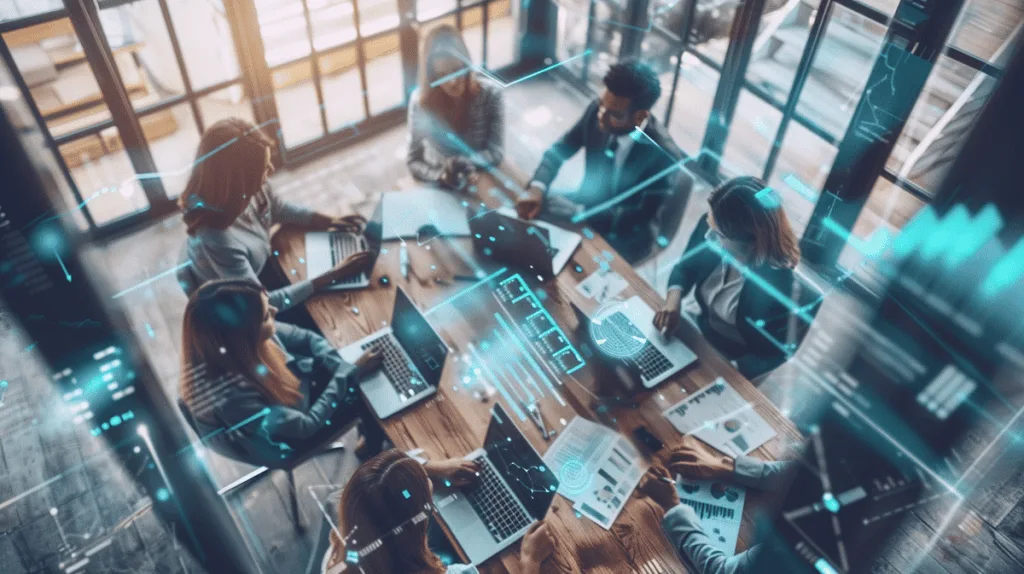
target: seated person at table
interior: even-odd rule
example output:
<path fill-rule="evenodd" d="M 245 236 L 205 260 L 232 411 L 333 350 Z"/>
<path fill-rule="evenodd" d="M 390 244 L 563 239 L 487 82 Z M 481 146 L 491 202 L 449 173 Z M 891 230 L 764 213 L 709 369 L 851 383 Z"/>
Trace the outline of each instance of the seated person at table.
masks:
<path fill-rule="evenodd" d="M 759 544 L 730 558 L 713 545 L 701 525 L 700 519 L 691 507 L 681 503 L 676 486 L 663 480 L 679 475 L 692 480 L 726 480 L 747 488 L 762 490 L 777 490 L 784 487 L 792 462 L 775 461 L 767 462 L 748 456 L 732 459 L 719 453 L 693 436 L 685 436 L 682 445 L 673 450 L 668 459 L 668 470 L 659 465 L 652 466 L 638 489 L 640 493 L 647 496 L 665 510 L 661 526 L 672 545 L 696 567 L 699 574 L 741 574 L 752 572 L 758 555 L 763 550 Z"/>
<path fill-rule="evenodd" d="M 424 40 L 421 52 L 419 87 L 411 93 L 408 116 L 409 133 L 407 159 L 409 170 L 417 180 L 437 184 L 449 189 L 462 190 L 470 183 L 471 176 L 478 167 L 499 166 L 504 156 L 504 103 L 501 88 L 493 82 L 480 76 L 469 68 L 470 55 L 459 31 L 450 25 L 441 25 L 431 30 Z"/>
<path fill-rule="evenodd" d="M 271 227 L 276 223 L 295 225 L 310 230 L 326 230 L 332 228 L 357 228 L 365 222 L 357 215 L 335 218 L 282 201 L 272 191 L 267 178 L 275 171 L 271 162 L 271 142 L 258 128 L 241 119 L 227 119 L 216 123 L 206 130 L 200 143 L 195 166 L 180 201 L 188 236 L 180 261 L 192 263 L 178 271 L 179 283 L 188 295 L 207 281 L 226 278 L 244 278 L 263 283 L 269 290 L 270 305 L 283 311 L 301 303 L 336 280 L 363 271 L 372 258 L 368 253 L 357 253 L 322 276 L 291 284 L 274 261 L 268 264 L 273 251 L 270 238 Z"/>
<path fill-rule="evenodd" d="M 650 253 L 654 246 L 657 217 L 664 200 L 677 189 L 686 189 L 680 197 L 687 197 L 693 180 L 674 165 L 685 157 L 667 131 L 649 111 L 661 95 L 660 79 L 651 68 L 641 63 L 627 62 L 613 65 L 604 78 L 605 89 L 600 98 L 589 105 L 575 125 L 545 153 L 524 194 L 518 199 L 516 207 L 520 217 L 528 219 L 539 217 L 556 221 L 570 220 L 593 207 L 597 210 L 582 222 L 606 239 L 628 262 L 636 262 Z M 549 188 L 563 164 L 581 148 L 585 149 L 585 174 L 579 190 L 568 194 L 551 194 Z"/>
<path fill-rule="evenodd" d="M 393 448 L 378 455 L 362 464 L 345 485 L 338 508 L 339 528 L 331 531 L 331 546 L 324 559 L 323 574 L 333 574 L 343 571 L 347 552 L 358 552 L 359 571 L 379 574 L 477 574 L 475 566 L 454 564 L 446 567 L 427 545 L 434 480 L 448 481 L 457 486 L 468 485 L 477 479 L 477 468 L 473 462 L 459 459 L 422 463 Z M 523 574 L 540 574 L 542 564 L 555 550 L 555 539 L 546 524 L 538 521 L 525 535 L 521 542 L 520 559 Z"/>
<path fill-rule="evenodd" d="M 217 439 L 239 454 L 239 458 L 256 463 L 279 460 L 284 456 L 309 450 L 322 435 L 317 433 L 333 425 L 338 427 L 357 416 L 361 417 L 367 434 L 364 445 L 356 453 L 365 456 L 380 449 L 384 435 L 356 391 L 356 379 L 380 366 L 380 357 L 372 352 L 365 353 L 353 364 L 345 363 L 325 339 L 313 332 L 285 323 L 275 323 L 276 310 L 263 287 L 245 279 L 229 279 L 206 283 L 193 293 L 185 309 L 182 333 L 182 365 L 181 396 L 197 426 L 197 432 L 201 437 L 225 428 L 233 428 Z"/>
<path fill-rule="evenodd" d="M 740 177 L 725 182 L 711 194 L 709 201 L 711 209 L 701 220 L 692 234 L 683 256 L 670 275 L 667 302 L 654 318 L 655 326 L 664 331 L 673 331 L 679 322 L 682 297 L 693 290 L 697 306 L 696 323 L 705 337 L 750 379 L 785 362 L 786 354 L 772 341 L 787 342 L 791 311 L 779 298 L 792 296 L 796 284 L 794 270 L 801 256 L 798 242 L 783 208 L 778 193 L 773 191 L 757 197 L 768 186 L 756 177 Z"/>

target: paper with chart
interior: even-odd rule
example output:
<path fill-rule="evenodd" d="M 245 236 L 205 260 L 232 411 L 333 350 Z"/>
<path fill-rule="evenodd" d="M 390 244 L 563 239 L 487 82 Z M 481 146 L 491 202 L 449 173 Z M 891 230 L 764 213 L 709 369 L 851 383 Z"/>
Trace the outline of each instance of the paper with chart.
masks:
<path fill-rule="evenodd" d="M 577 285 L 577 290 L 582 294 L 594 300 L 599 305 L 619 295 L 628 285 L 627 281 L 619 274 L 614 271 L 599 268 Z"/>
<path fill-rule="evenodd" d="M 577 416 L 562 431 L 543 457 L 545 462 L 559 479 L 558 492 L 575 503 L 573 509 L 591 519 L 606 529 L 610 528 L 646 471 L 646 464 L 641 456 L 627 439 L 613 430 Z"/>
<path fill-rule="evenodd" d="M 663 414 L 681 434 L 691 434 L 720 451 L 734 457 L 748 454 L 775 436 L 775 432 L 769 424 L 755 412 L 752 405 L 748 403 L 722 378 L 718 378 L 714 383 L 704 388 L 668 409 Z"/>
<path fill-rule="evenodd" d="M 740 528 L 745 497 L 745 489 L 716 481 L 693 481 L 677 476 L 677 491 L 680 497 L 680 501 L 693 509 L 701 520 L 702 526 L 712 545 L 730 556 L 734 556 Z"/>

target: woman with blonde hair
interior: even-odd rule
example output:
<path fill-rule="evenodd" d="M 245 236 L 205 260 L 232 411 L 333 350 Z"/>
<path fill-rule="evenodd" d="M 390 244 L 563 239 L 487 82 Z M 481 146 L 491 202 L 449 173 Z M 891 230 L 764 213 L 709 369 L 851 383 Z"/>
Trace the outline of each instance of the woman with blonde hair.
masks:
<path fill-rule="evenodd" d="M 410 95 L 408 123 L 410 128 L 407 161 L 410 171 L 417 180 L 437 184 L 449 189 L 464 190 L 476 169 L 500 165 L 504 154 L 504 106 L 502 90 L 498 85 L 473 71 L 469 52 L 459 31 L 450 25 L 441 25 L 432 29 L 425 37 L 421 50 L 419 87 Z"/>
<path fill-rule="evenodd" d="M 196 425 L 199 436 L 210 437 L 221 447 L 249 462 L 278 466 L 281 459 L 307 450 L 343 424 L 357 416 L 363 420 L 368 450 L 378 450 L 383 440 L 383 432 L 354 389 L 358 378 L 380 366 L 380 357 L 369 351 L 352 364 L 345 363 L 333 347 L 322 337 L 311 331 L 293 325 L 275 322 L 276 311 L 263 287 L 244 278 L 207 282 L 192 294 L 184 312 L 182 335 L 182 376 L 180 394 Z"/>
<path fill-rule="evenodd" d="M 800 259 L 799 244 L 777 193 L 757 177 L 739 177 L 726 182 L 716 189 L 709 198 L 710 212 L 702 219 L 693 233 L 682 257 L 671 273 L 666 305 L 655 316 L 655 326 L 665 332 L 673 331 L 679 322 L 682 297 L 692 290 L 697 304 L 696 321 L 704 336 L 748 377 L 755 377 L 781 364 L 787 356 L 777 342 L 787 342 L 791 311 L 779 297 L 791 297 L 797 284 L 794 270 Z"/>

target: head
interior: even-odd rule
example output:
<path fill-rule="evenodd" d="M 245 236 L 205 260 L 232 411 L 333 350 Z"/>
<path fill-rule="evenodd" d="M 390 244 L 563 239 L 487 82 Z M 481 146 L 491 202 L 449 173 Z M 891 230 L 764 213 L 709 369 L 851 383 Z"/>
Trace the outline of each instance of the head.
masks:
<path fill-rule="evenodd" d="M 203 135 L 197 152 L 196 161 L 186 187 L 179 200 L 189 235 L 202 228 L 226 229 L 243 212 L 253 197 L 258 193 L 274 170 L 271 159 L 272 142 L 256 127 L 242 119 L 232 118 L 217 122 L 208 128 Z"/>
<path fill-rule="evenodd" d="M 650 110 L 660 97 L 661 93 L 660 81 L 656 73 L 647 65 L 633 61 L 627 61 L 612 66 L 604 77 L 605 89 L 601 96 L 598 114 L 598 124 L 602 131 L 616 135 L 625 135 L 641 125 L 650 115 Z"/>
<path fill-rule="evenodd" d="M 760 199 L 757 195 L 768 187 L 760 178 L 746 176 L 731 179 L 717 188 L 709 198 L 711 209 L 708 220 L 712 229 L 728 240 L 743 247 L 749 255 L 752 263 L 756 265 L 766 264 L 780 268 L 794 268 L 800 260 L 800 251 L 797 239 L 783 208 L 778 193 L 771 189 Z"/>
<path fill-rule="evenodd" d="M 366 572 L 398 572 L 414 574 L 441 572 L 443 567 L 427 546 L 427 530 L 432 502 L 432 485 L 422 466 L 396 448 L 379 454 L 362 464 L 344 487 L 338 509 L 339 527 L 346 540 L 341 540 L 337 532 L 332 532 L 332 540 L 337 551 L 331 559 L 332 564 L 344 560 L 344 551 L 361 551 L 376 540 L 383 539 L 384 545 L 376 550 L 368 550 L 359 557 L 359 564 Z M 401 548 L 401 552 L 393 552 L 393 548 Z M 400 532 L 394 532 L 400 526 Z"/>
<path fill-rule="evenodd" d="M 459 30 L 449 25 L 440 25 L 430 30 L 424 39 L 421 47 L 420 80 L 421 102 L 424 108 L 446 122 L 448 126 L 458 132 L 463 127 L 466 120 L 465 103 L 479 92 L 480 87 L 475 75 L 466 63 L 472 60 Z"/>
<path fill-rule="evenodd" d="M 261 286 L 243 278 L 207 282 L 192 294 L 185 309 L 182 330 L 183 374 L 181 394 L 187 404 L 191 405 L 196 392 L 196 382 L 186 374 L 199 365 L 205 365 L 205 376 L 244 375 L 271 403 L 294 406 L 301 398 L 299 382 L 287 367 L 284 353 L 272 338 L 275 332 L 274 321 L 277 309 L 269 304 L 266 292 Z"/>

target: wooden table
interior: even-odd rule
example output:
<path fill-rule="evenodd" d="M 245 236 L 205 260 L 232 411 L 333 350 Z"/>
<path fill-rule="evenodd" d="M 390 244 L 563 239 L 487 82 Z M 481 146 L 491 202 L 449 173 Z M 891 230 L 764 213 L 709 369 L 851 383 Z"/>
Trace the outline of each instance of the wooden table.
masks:
<path fill-rule="evenodd" d="M 498 395 L 486 404 L 459 387 L 461 358 L 471 344 L 480 340 L 477 320 L 465 297 L 446 303 L 473 283 L 458 281 L 448 285 L 436 284 L 434 277 L 450 277 L 452 273 L 464 273 L 452 252 L 474 253 L 467 239 L 443 239 L 421 247 L 414 241 L 407 242 L 412 269 L 408 281 L 400 275 L 398 242 L 386 243 L 374 269 L 370 288 L 315 296 L 305 305 L 325 335 L 339 349 L 389 324 L 397 284 L 424 310 L 432 309 L 428 317 L 454 352 L 449 355 L 437 395 L 381 422 L 390 439 L 399 449 L 423 448 L 428 459 L 459 458 L 483 445 L 491 403 L 497 399 L 509 413 L 512 407 Z M 661 510 L 649 499 L 634 497 L 626 505 L 609 532 L 587 518 L 577 517 L 569 500 L 557 495 L 547 518 L 559 538 L 557 554 L 544 564 L 544 572 L 645 573 L 644 566 L 657 560 L 665 572 L 687 571 L 660 529 Z M 719 377 L 726 379 L 779 434 L 752 454 L 769 461 L 781 456 L 787 442 L 800 440 L 798 431 L 758 390 L 715 351 L 687 321 L 681 321 L 680 337 L 699 357 L 698 362 L 652 390 L 633 395 L 639 407 L 614 406 L 602 416 L 615 418 L 619 431 L 628 437 L 636 426 L 645 425 L 670 448 L 681 436 L 661 414 L 664 409 Z M 562 274 L 541 286 L 547 297 L 541 303 L 570 338 L 577 324 L 568 302 L 572 301 L 590 313 L 595 303 L 575 291 L 578 283 L 599 267 L 596 258 L 613 251 L 602 237 L 585 238 Z M 565 407 L 553 400 L 542 403 L 542 410 L 550 426 L 561 428 L 560 419 L 569 421 L 577 414 L 596 421 L 594 391 L 598 388 L 591 362 L 585 368 L 562 378 Z M 297 281 L 305 278 L 303 233 L 284 229 L 274 237 L 282 268 Z M 664 301 L 621 257 L 615 256 L 609 265 L 630 283 L 621 298 L 638 295 L 656 310 Z M 497 174 L 507 185 L 502 185 L 491 175 L 481 174 L 478 194 L 468 197 L 492 206 L 511 203 L 503 188 L 518 185 L 512 176 Z M 482 573 L 519 572 L 518 544 L 483 564 Z M 753 529 L 751 515 L 763 502 L 757 493 L 748 493 L 739 547 L 748 547 Z M 544 453 L 548 446 L 536 426 L 528 422 L 518 425 L 539 452 Z M 486 294 L 499 280 L 474 288 Z M 377 281 L 384 274 L 391 280 L 385 287 Z M 583 268 L 582 274 L 574 271 L 576 264 Z M 515 274 L 514 270 L 502 274 L 502 278 Z"/>

